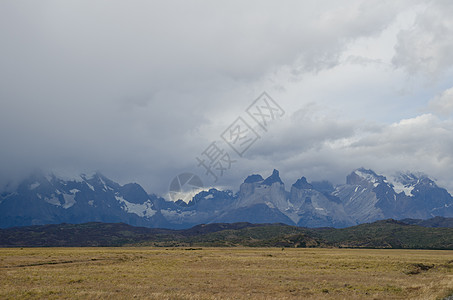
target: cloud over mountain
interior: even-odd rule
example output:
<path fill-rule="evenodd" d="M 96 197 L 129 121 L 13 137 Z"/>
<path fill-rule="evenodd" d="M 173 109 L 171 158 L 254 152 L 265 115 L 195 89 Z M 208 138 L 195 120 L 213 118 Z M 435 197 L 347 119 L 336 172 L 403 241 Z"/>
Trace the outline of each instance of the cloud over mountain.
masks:
<path fill-rule="evenodd" d="M 274 165 L 292 182 L 302 172 L 311 178 L 326 178 L 341 184 L 345 172 L 363 165 L 385 172 L 405 168 L 432 174 L 451 191 L 452 145 L 451 85 L 452 5 L 447 1 L 350 1 L 341 4 L 336 1 L 291 1 L 283 3 L 267 1 L 212 3 L 193 1 L 160 3 L 144 1 L 59 1 L 46 0 L 37 2 L 1 2 L 0 7 L 0 37 L 3 41 L 0 51 L 0 184 L 19 178 L 31 169 L 40 168 L 75 174 L 86 171 L 99 170 L 120 182 L 138 181 L 150 192 L 165 194 L 172 179 L 183 171 L 200 174 L 206 186 L 236 186 L 250 170 L 263 171 Z M 206 176 L 195 159 L 214 140 L 227 149 L 219 136 L 263 91 L 267 91 L 286 111 L 284 118 L 271 124 L 270 128 L 246 154 L 216 183 Z"/>

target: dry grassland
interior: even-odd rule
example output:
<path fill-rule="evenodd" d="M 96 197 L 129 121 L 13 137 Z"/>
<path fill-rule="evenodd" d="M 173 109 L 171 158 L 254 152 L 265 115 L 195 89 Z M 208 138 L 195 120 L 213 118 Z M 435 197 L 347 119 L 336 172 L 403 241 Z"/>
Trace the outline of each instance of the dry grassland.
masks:
<path fill-rule="evenodd" d="M 453 251 L 333 249 L 291 249 L 263 248 L 205 248 L 201 249 L 169 248 L 27 248 L 23 249 L 0 249 L 0 299 L 166 299 L 381 299 L 441 299 L 453 292 Z"/>

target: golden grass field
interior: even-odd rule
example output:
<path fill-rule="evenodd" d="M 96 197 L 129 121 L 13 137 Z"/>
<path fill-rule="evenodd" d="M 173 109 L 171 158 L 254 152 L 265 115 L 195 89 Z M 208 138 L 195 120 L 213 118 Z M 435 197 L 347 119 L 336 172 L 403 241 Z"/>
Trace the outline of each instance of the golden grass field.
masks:
<path fill-rule="evenodd" d="M 453 251 L 396 250 L 334 249 L 292 249 L 266 248 L 208 248 L 198 249 L 176 248 L 48 248 L 0 249 L 0 299 L 116 299 L 273 299 L 441 299 L 453 292 Z"/>

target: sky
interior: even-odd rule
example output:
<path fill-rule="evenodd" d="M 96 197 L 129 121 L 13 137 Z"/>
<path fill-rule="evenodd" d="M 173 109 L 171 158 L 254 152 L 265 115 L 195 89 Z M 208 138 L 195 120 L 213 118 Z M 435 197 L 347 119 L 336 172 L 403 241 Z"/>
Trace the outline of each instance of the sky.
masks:
<path fill-rule="evenodd" d="M 6 0 L 0 3 L 0 185 L 19 179 L 35 169 L 69 175 L 99 171 L 119 183 L 138 182 L 150 193 L 166 196 L 172 179 L 183 172 L 198 175 L 206 187 L 237 189 L 244 178 L 253 173 L 269 176 L 275 167 L 288 187 L 303 175 L 310 181 L 326 179 L 336 184 L 344 184 L 346 175 L 356 168 L 364 167 L 389 176 L 400 171 L 423 172 L 453 193 L 453 18 L 453 1 L 391 1 L 375 0 L 325 1 L 119 1 L 115 0 L 41 1 Z M 260 103 L 264 91 L 280 109 L 268 119 L 264 128 L 246 112 Z M 245 144 L 252 133 L 257 137 L 240 156 L 232 147 L 232 130 L 238 129 Z M 200 164 L 214 148 L 221 154 L 211 167 L 217 179 Z M 225 168 L 221 174 L 218 165 Z"/>

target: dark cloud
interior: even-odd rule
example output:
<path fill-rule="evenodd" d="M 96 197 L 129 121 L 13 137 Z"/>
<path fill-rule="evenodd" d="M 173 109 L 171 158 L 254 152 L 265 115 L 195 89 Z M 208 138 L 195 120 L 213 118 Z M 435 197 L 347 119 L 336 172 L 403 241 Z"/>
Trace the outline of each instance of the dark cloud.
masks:
<path fill-rule="evenodd" d="M 422 125 L 435 131 L 435 136 L 416 126 L 406 130 L 400 124 L 396 135 L 391 126 L 368 119 L 379 113 L 366 108 L 393 107 L 393 99 L 378 99 L 369 95 L 378 93 L 382 86 L 375 83 L 391 74 L 398 85 L 402 80 L 398 73 L 384 73 L 374 65 L 391 64 L 380 58 L 369 58 L 366 48 L 360 53 L 348 53 L 355 42 L 377 39 L 404 12 L 413 10 L 414 2 L 374 1 L 289 1 L 285 3 L 265 1 L 212 3 L 202 1 L 168 2 L 130 1 L 43 1 L 39 2 L 9 1 L 0 3 L 0 141 L 0 179 L 4 181 L 35 168 L 73 173 L 98 170 L 121 182 L 138 181 L 151 192 L 163 194 L 173 176 L 188 171 L 203 173 L 194 160 L 212 141 L 219 140 L 221 132 L 264 90 L 270 92 L 286 110 L 285 118 L 273 124 L 269 132 L 216 184 L 205 178 L 207 184 L 235 187 L 249 172 L 267 172 L 276 166 L 289 181 L 305 172 L 313 178 L 327 177 L 336 181 L 352 168 L 360 165 L 382 167 L 384 158 L 393 163 L 391 152 L 400 152 L 401 166 L 416 160 L 412 155 L 424 157 L 432 150 L 437 160 L 429 160 L 422 169 L 445 177 L 444 168 L 450 165 L 448 122 L 431 119 Z M 448 41 L 441 43 L 442 30 L 448 34 L 450 26 L 447 12 L 438 8 L 435 16 L 420 14 L 413 28 L 407 28 L 399 35 L 394 63 L 407 69 L 425 56 L 423 44 L 413 53 L 408 53 L 418 31 L 429 38 L 431 30 L 440 31 L 430 40 L 437 51 L 428 55 L 440 59 L 428 70 L 437 70 L 450 63 L 447 56 Z M 352 62 L 359 68 L 369 67 L 372 71 L 365 76 L 356 75 L 357 70 L 349 67 Z M 424 152 L 413 152 L 425 136 L 433 146 L 423 148 Z M 381 45 L 392 50 L 395 42 L 390 39 Z M 366 65 L 344 57 L 360 57 L 360 62 L 380 62 Z M 424 104 L 435 95 L 419 96 Z M 393 112 L 393 116 L 408 115 L 405 111 Z M 405 137 L 403 145 L 398 146 L 398 137 Z M 321 84 L 310 85 L 314 80 Z"/>

